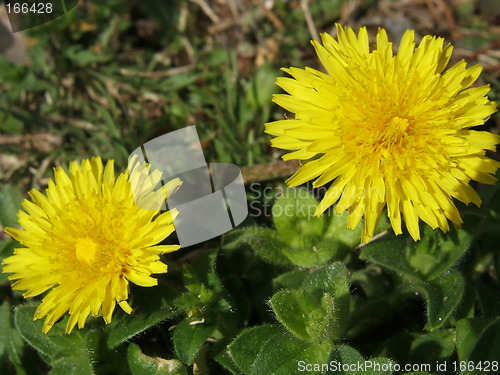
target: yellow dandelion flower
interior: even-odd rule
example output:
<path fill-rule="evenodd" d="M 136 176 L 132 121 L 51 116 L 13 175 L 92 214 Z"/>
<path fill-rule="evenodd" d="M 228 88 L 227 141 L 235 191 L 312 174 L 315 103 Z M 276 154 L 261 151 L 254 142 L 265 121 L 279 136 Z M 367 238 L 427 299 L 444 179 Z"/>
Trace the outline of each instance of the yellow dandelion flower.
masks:
<path fill-rule="evenodd" d="M 130 282 L 147 287 L 157 285 L 157 280 L 149 275 L 156 273 L 165 273 L 168 267 L 158 259 L 160 254 L 177 250 L 179 245 L 155 245 L 174 232 L 173 220 L 178 212 L 172 211 L 159 214 L 159 210 L 143 209 L 144 205 L 158 199 L 157 191 L 153 191 L 154 185 L 160 182 L 161 172 L 156 171 L 149 173 L 143 164 L 136 163 L 126 172 L 115 178 L 113 160 L 109 161 L 104 168 L 100 158 L 95 157 L 80 164 L 72 162 L 69 167 L 69 176 L 62 167 L 55 168 L 55 180 L 49 180 L 45 195 L 35 190 L 30 191 L 31 200 L 25 199 L 22 204 L 25 210 L 18 213 L 19 223 L 22 229 L 6 228 L 5 231 L 26 247 L 16 249 L 14 254 L 3 261 L 3 272 L 13 274 L 8 277 L 14 281 L 13 290 L 26 290 L 24 297 L 33 297 L 51 290 L 43 299 L 34 316 L 34 320 L 46 317 L 43 327 L 44 334 L 66 313 L 70 314 L 65 333 L 70 333 L 76 324 L 82 329 L 90 313 L 94 316 L 101 314 L 106 323 L 110 323 L 116 303 L 128 314 L 133 310 L 127 302 Z M 172 191 L 181 182 L 177 179 L 167 184 L 161 194 Z"/>
<path fill-rule="evenodd" d="M 419 218 L 435 229 L 449 230 L 448 219 L 458 228 L 463 221 L 451 197 L 466 203 L 482 204 L 479 196 L 469 184 L 470 179 L 492 185 L 496 180 L 493 176 L 500 164 L 485 156 L 485 150 L 494 150 L 500 137 L 485 131 L 475 131 L 470 128 L 484 123 L 496 110 L 496 105 L 487 98 L 488 86 L 470 87 L 483 69 L 478 65 L 468 68 L 463 60 L 446 70 L 452 51 L 452 45 L 443 45 L 444 39 L 426 35 L 415 49 L 414 30 L 406 31 L 400 43 L 398 52 L 395 56 L 385 30 L 379 29 L 376 39 L 376 49 L 370 50 L 367 29 L 362 27 L 357 36 L 351 28 L 337 25 L 338 39 L 322 33 L 322 43 L 311 41 L 328 75 L 308 67 L 283 69 L 294 78 L 279 77 L 276 83 L 288 93 L 275 95 L 273 101 L 295 115 L 294 119 L 281 120 L 266 124 L 266 132 L 277 137 L 272 140 L 272 146 L 291 151 L 282 157 L 286 159 L 308 160 L 286 183 L 293 187 L 314 179 L 313 187 L 319 187 L 332 182 L 314 213 L 318 216 L 336 202 L 335 213 L 339 214 L 348 209 L 348 228 L 353 229 L 364 219 L 362 241 L 367 242 L 373 235 L 375 227 L 385 205 L 395 234 L 402 234 L 402 217 L 414 241 L 419 239 Z"/>

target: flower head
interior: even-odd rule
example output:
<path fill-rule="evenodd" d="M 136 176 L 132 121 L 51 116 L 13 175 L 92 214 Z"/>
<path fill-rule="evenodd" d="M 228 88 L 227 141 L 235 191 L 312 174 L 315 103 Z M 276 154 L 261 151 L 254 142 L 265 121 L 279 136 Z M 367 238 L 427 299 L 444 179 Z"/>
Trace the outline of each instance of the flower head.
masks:
<path fill-rule="evenodd" d="M 69 311 L 70 316 L 65 330 L 69 334 L 77 323 L 79 328 L 83 327 L 89 314 L 96 316 L 101 314 L 106 323 L 110 323 L 116 303 L 127 313 L 131 313 L 131 307 L 127 302 L 130 282 L 147 287 L 157 285 L 157 280 L 149 275 L 167 272 L 167 266 L 159 260 L 159 254 L 177 250 L 179 245 L 156 245 L 174 231 L 173 221 L 176 211 L 159 214 L 158 205 L 152 210 L 140 208 L 158 201 L 158 191 L 153 191 L 154 186 L 160 181 L 161 171 L 149 173 L 145 165 L 137 163 L 128 171 L 115 178 L 113 160 L 109 161 L 104 168 L 100 158 L 96 157 L 81 163 L 71 162 L 68 175 L 61 167 L 55 168 L 55 180 L 49 180 L 45 195 L 35 190 L 30 191 L 31 200 L 24 200 L 22 204 L 25 210 L 18 213 L 19 223 L 22 229 L 6 228 L 6 232 L 26 247 L 16 249 L 14 254 L 3 261 L 3 272 L 12 273 L 9 277 L 15 290 L 26 290 L 24 297 L 33 297 L 50 290 L 35 313 L 34 320 L 45 318 L 43 332 L 47 333 L 60 318 Z M 179 180 L 175 180 L 164 186 L 168 192 L 180 184 Z"/>
<path fill-rule="evenodd" d="M 373 235 L 376 224 L 385 205 L 395 234 L 402 234 L 402 217 L 411 236 L 416 240 L 420 239 L 419 218 L 435 229 L 449 230 L 448 220 L 458 227 L 463 221 L 451 197 L 466 203 L 482 204 L 479 196 L 469 184 L 470 179 L 492 185 L 496 180 L 493 176 L 500 164 L 484 155 L 486 150 L 495 150 L 495 145 L 500 142 L 500 137 L 485 131 L 475 131 L 470 128 L 484 123 L 496 110 L 496 105 L 486 97 L 489 86 L 470 87 L 480 74 L 482 68 L 478 65 L 468 68 L 463 60 L 446 70 L 452 51 L 452 45 L 443 45 L 443 38 L 425 36 L 415 50 L 414 30 L 406 30 L 395 56 L 385 30 L 379 29 L 376 39 L 376 48 L 370 51 L 367 29 L 362 27 L 357 36 L 351 28 L 337 25 L 338 39 L 322 33 L 322 43 L 312 42 L 318 56 L 328 74 L 307 67 L 283 69 L 294 78 L 277 78 L 277 85 L 290 94 L 276 94 L 272 100 L 294 114 L 296 118 L 266 123 L 266 132 L 277 137 L 272 140 L 272 146 L 292 151 L 282 158 L 308 161 L 286 182 L 293 187 L 313 179 L 315 188 L 332 182 L 314 213 L 320 215 L 336 202 L 336 214 L 348 210 L 348 228 L 354 229 L 363 217 L 364 221 L 362 241 L 367 242 Z"/>

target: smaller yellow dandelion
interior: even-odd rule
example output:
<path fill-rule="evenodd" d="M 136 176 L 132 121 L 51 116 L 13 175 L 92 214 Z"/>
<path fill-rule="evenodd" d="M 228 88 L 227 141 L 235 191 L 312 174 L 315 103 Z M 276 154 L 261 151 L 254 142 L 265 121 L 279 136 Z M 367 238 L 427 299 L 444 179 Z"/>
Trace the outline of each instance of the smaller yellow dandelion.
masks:
<path fill-rule="evenodd" d="M 174 232 L 173 220 L 177 214 L 175 210 L 159 214 L 158 200 L 180 185 L 178 178 L 166 184 L 162 190 L 153 190 L 160 181 L 161 171 L 150 172 L 144 164 L 134 163 L 129 170 L 115 178 L 113 160 L 108 161 L 105 168 L 99 156 L 89 160 L 83 160 L 80 165 L 76 162 L 70 163 L 69 176 L 62 167 L 55 168 L 55 180 L 49 180 L 45 195 L 35 189 L 29 192 L 31 200 L 25 199 L 22 204 L 25 210 L 18 213 L 19 223 L 22 229 L 6 228 L 5 231 L 26 247 L 15 249 L 14 255 L 3 260 L 3 273 L 12 273 L 8 280 L 14 280 L 13 289 L 26 291 L 22 296 L 29 298 L 49 291 L 35 312 L 34 320 L 45 318 L 42 332 L 47 333 L 56 322 L 66 313 L 70 314 L 65 333 L 70 333 L 76 324 L 82 329 L 89 315 L 96 316 L 101 315 L 106 323 L 110 323 L 116 303 L 128 314 L 133 311 L 127 300 L 129 296 L 129 282 L 146 287 L 157 285 L 157 280 L 150 275 L 167 272 L 167 265 L 160 261 L 159 255 L 180 249 L 178 245 L 156 245 Z M 148 205 L 153 209 L 144 209 Z"/>
<path fill-rule="evenodd" d="M 384 29 L 379 29 L 376 39 L 376 49 L 370 50 L 367 28 L 361 28 L 357 36 L 351 28 L 337 25 L 338 39 L 322 33 L 322 43 L 312 41 L 317 54 L 328 74 L 307 67 L 283 69 L 294 78 L 279 77 L 276 83 L 288 93 L 275 95 L 273 101 L 294 114 L 296 118 L 266 123 L 266 132 L 277 137 L 272 140 L 272 146 L 291 151 L 283 156 L 284 160 L 295 159 L 308 161 L 286 182 L 293 187 L 312 180 L 315 188 L 331 183 L 315 213 L 319 215 L 336 203 L 335 212 L 339 214 L 348 209 L 348 228 L 353 229 L 364 219 L 362 242 L 369 242 L 385 205 L 395 234 L 401 234 L 403 217 L 410 235 L 416 240 L 420 239 L 419 224 L 420 219 L 435 229 L 449 230 L 448 219 L 458 228 L 463 221 L 451 197 L 466 203 L 481 204 L 481 199 L 469 184 L 470 180 L 491 184 L 496 182 L 494 175 L 500 163 L 485 156 L 485 150 L 495 150 L 495 145 L 500 142 L 500 136 L 484 131 L 478 131 L 469 129 L 482 124 L 496 111 L 496 104 L 487 98 L 488 86 L 470 87 L 478 78 L 481 71 L 479 64 L 468 68 L 463 60 L 446 70 L 452 51 L 452 45 L 443 45 L 444 39 L 425 35 L 416 49 L 413 30 L 406 31 L 402 38 L 397 54 L 393 55 L 392 46 Z"/>

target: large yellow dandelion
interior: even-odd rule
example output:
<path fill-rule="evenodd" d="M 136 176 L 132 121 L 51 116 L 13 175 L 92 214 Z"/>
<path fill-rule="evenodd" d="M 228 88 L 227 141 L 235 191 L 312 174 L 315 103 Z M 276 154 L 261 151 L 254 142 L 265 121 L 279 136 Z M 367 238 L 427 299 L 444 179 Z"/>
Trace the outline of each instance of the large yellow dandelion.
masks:
<path fill-rule="evenodd" d="M 385 30 L 379 29 L 376 39 L 376 48 L 370 51 L 367 29 L 362 27 L 357 36 L 351 28 L 337 25 L 338 39 L 322 33 L 322 43 L 312 42 L 318 56 L 328 74 L 307 67 L 283 69 L 294 78 L 278 78 L 276 83 L 288 93 L 275 95 L 273 101 L 295 115 L 294 119 L 281 120 L 266 124 L 266 132 L 277 137 L 272 140 L 272 146 L 291 151 L 283 156 L 284 160 L 295 159 L 307 161 L 287 182 L 292 187 L 314 179 L 313 187 L 319 187 L 332 182 L 314 213 L 320 215 L 336 202 L 335 214 L 348 210 L 348 228 L 353 229 L 364 218 L 362 241 L 367 242 L 373 235 L 375 227 L 385 205 L 395 234 L 402 234 L 402 217 L 411 236 L 416 240 L 420 239 L 419 218 L 435 229 L 449 230 L 448 220 L 458 227 L 463 221 L 451 197 L 466 203 L 481 204 L 480 197 L 469 184 L 470 179 L 492 185 L 496 180 L 493 176 L 500 164 L 485 155 L 485 150 L 495 150 L 495 145 L 500 142 L 500 137 L 485 131 L 475 131 L 470 128 L 484 123 L 496 110 L 496 105 L 486 97 L 489 86 L 471 87 L 483 69 L 478 65 L 468 68 L 463 60 L 446 70 L 452 51 L 452 45 L 443 45 L 443 39 L 425 35 L 416 49 L 413 30 L 406 31 L 400 43 L 398 52 L 395 56 Z"/>
<path fill-rule="evenodd" d="M 68 175 L 61 167 L 55 168 L 55 181 L 50 179 L 45 195 L 35 189 L 29 192 L 32 201 L 25 199 L 22 204 L 25 210 L 18 213 L 21 229 L 9 228 L 4 230 L 26 247 L 16 249 L 14 255 L 3 260 L 3 272 L 12 273 L 9 277 L 15 290 L 25 290 L 24 297 L 33 297 L 50 290 L 36 311 L 34 320 L 46 317 L 43 327 L 45 334 L 66 313 L 71 314 L 65 330 L 69 334 L 77 323 L 82 329 L 89 315 L 97 316 L 101 314 L 106 323 L 110 323 L 116 303 L 128 314 L 133 310 L 127 302 L 130 282 L 147 287 L 157 285 L 157 280 L 149 275 L 167 272 L 167 266 L 159 260 L 159 254 L 177 250 L 179 245 L 156 245 L 174 231 L 173 220 L 176 212 L 172 211 L 159 214 L 160 205 L 153 209 L 144 209 L 158 201 L 158 193 L 165 194 L 180 184 L 178 179 L 166 185 L 165 190 L 154 190 L 154 185 L 160 181 L 161 172 L 157 171 L 150 173 L 145 164 L 136 163 L 130 170 L 115 178 L 113 160 L 109 161 L 104 168 L 100 158 L 96 157 L 81 163 L 71 162 Z"/>

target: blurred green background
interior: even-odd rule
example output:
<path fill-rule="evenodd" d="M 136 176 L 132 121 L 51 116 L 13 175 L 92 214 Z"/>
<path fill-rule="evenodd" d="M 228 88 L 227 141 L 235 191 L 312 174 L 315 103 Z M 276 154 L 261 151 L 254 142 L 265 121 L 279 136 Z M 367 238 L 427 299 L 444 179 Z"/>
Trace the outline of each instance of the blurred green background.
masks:
<path fill-rule="evenodd" d="M 283 190 L 283 180 L 272 178 L 282 152 L 269 147 L 270 137 L 263 133 L 264 123 L 283 118 L 286 113 L 271 102 L 280 67 L 321 67 L 309 41 L 319 32 L 333 32 L 335 21 L 351 27 L 368 26 L 372 42 L 378 27 L 385 27 L 396 42 L 407 28 L 414 28 L 418 39 L 427 34 L 443 36 L 455 46 L 452 63 L 465 59 L 471 64 L 481 63 L 485 69 L 476 85 L 491 84 L 490 98 L 500 104 L 500 8 L 495 0 L 123 0 L 81 1 L 67 15 L 37 27 L 12 35 L 4 6 L 0 7 L 0 173 L 0 260 L 12 253 L 15 244 L 1 229 L 17 225 L 16 212 L 29 188 L 45 189 L 53 167 L 96 155 L 115 160 L 119 171 L 125 169 L 129 153 L 148 140 L 195 123 L 208 162 L 233 162 L 264 183 L 246 190 L 253 203 L 247 224 L 259 224 L 230 232 L 227 236 L 169 256 L 169 271 L 158 289 L 132 289 L 133 305 L 141 308 L 130 317 L 119 311 L 106 328 L 100 319 L 90 319 L 85 329 L 65 337 L 59 323 L 47 337 L 30 328 L 33 305 L 22 306 L 21 294 L 11 290 L 6 274 L 0 274 L 0 373 L 41 374 L 99 373 L 166 374 L 248 374 L 293 373 L 286 366 L 301 349 L 305 357 L 356 361 L 364 358 L 347 343 L 360 350 L 365 357 L 382 356 L 411 363 L 491 357 L 500 346 L 498 226 L 500 221 L 498 188 L 479 189 L 486 208 L 462 212 L 467 219 L 464 231 L 443 235 L 426 230 L 423 242 L 390 237 L 359 250 L 359 232 L 344 231 L 344 218 L 324 218 L 313 223 L 304 217 L 271 220 L 271 206 Z M 342 318 L 342 327 L 333 329 L 318 326 L 332 317 L 328 302 L 350 292 L 350 302 L 341 298 L 340 304 L 352 307 Z M 498 133 L 500 129 L 500 114 L 495 114 L 483 128 Z M 330 358 L 322 329 L 337 346 Z M 274 361 L 283 361 L 281 372 L 267 371 Z M 76 348 L 72 355 L 54 350 L 61 347 Z M 308 195 L 299 204 L 309 205 L 316 201 Z M 285 195 L 277 204 L 290 204 Z M 302 321 L 292 314 L 302 314 Z"/>
<path fill-rule="evenodd" d="M 40 180 L 52 166 L 94 155 L 115 159 L 122 169 L 129 153 L 147 140 L 181 127 L 196 124 L 209 161 L 233 162 L 245 166 L 277 160 L 279 153 L 269 147 L 269 137 L 263 134 L 263 124 L 268 121 L 283 118 L 284 112 L 270 101 L 272 94 L 278 90 L 274 83 L 280 67 L 307 66 L 319 67 L 309 42 L 315 30 L 331 32 L 335 21 L 354 27 L 366 25 L 374 33 L 379 25 L 386 28 L 396 42 L 407 28 L 415 28 L 419 37 L 428 33 L 444 36 L 455 45 L 454 62 L 466 57 L 471 63 L 479 61 L 486 67 L 480 81 L 492 85 L 491 99 L 498 100 L 500 69 L 498 10 L 494 0 L 429 1 L 325 0 L 304 1 L 256 0 L 229 1 L 184 0 L 112 0 L 105 2 L 82 1 L 64 16 L 45 24 L 14 35 L 16 41 L 0 55 L 0 179 L 2 183 L 21 183 L 24 188 L 40 187 Z M 499 127 L 497 117 L 489 122 L 490 126 Z M 12 38 L 7 27 L 2 39 Z M 4 23 L 8 20 L 2 7 Z M 307 25 L 308 16 L 314 25 Z"/>

